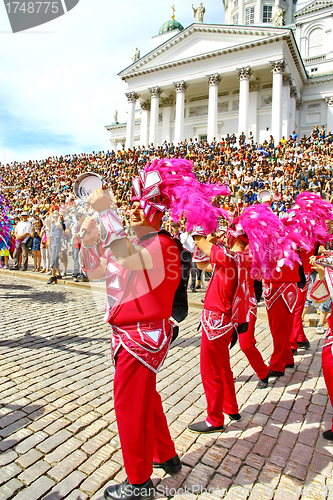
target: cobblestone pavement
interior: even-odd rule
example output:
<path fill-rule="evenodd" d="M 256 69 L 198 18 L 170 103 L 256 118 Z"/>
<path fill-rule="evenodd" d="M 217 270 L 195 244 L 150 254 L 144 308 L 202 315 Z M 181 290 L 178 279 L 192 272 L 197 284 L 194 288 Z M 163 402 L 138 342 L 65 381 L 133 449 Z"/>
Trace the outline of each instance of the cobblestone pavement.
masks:
<path fill-rule="evenodd" d="M 0 273 L 0 393 L 0 499 L 33 500 L 41 499 L 54 500 L 101 500 L 105 483 L 120 482 L 125 478 L 112 398 L 113 369 L 110 362 L 108 326 L 102 322 L 104 295 L 96 291 L 93 296 L 89 289 L 47 285 L 43 282 Z M 256 390 L 257 379 L 237 344 L 231 351 L 238 401 L 241 407 L 242 420 L 238 423 L 228 421 L 224 432 L 207 435 L 193 434 L 186 429 L 188 424 L 205 416 L 206 405 L 199 373 L 200 334 L 197 329 L 200 310 L 193 308 L 182 326 L 180 336 L 172 348 L 164 366 L 158 376 L 158 385 L 177 450 L 182 457 L 183 469 L 179 474 L 170 477 L 156 471 L 153 477 L 162 496 L 176 496 L 178 500 L 215 499 L 219 498 L 261 500 L 323 499 L 333 495 L 332 462 L 333 447 L 321 437 L 321 432 L 330 428 L 332 413 L 321 371 L 321 352 L 322 336 L 315 335 L 315 328 L 306 328 L 312 349 L 296 357 L 296 366 L 265 390 Z M 260 308 L 257 330 L 259 347 L 265 358 L 270 356 L 271 344 L 264 308 Z M 200 294 L 193 294 L 200 303 Z"/>

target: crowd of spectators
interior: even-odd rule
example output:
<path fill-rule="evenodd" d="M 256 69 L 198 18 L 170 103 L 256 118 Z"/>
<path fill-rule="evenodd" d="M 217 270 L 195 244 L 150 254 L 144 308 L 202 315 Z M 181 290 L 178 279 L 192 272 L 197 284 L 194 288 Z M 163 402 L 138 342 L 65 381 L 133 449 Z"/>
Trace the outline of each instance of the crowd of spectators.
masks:
<path fill-rule="evenodd" d="M 50 272 L 49 248 L 52 238 L 52 226 L 62 229 L 62 253 L 72 248 L 76 268 L 73 272 L 73 278 L 79 276 L 74 234 L 78 233 L 79 221 L 88 207 L 78 206 L 73 194 L 73 185 L 77 176 L 84 171 L 98 172 L 108 184 L 115 196 L 120 214 L 124 219 L 128 218 L 132 179 L 147 162 L 160 157 L 182 157 L 192 161 L 197 178 L 202 182 L 211 183 L 221 182 L 230 185 L 231 196 L 219 201 L 233 216 L 245 206 L 256 203 L 259 191 L 265 189 L 272 193 L 272 208 L 281 218 L 299 193 L 308 189 L 318 193 L 329 201 L 333 201 L 332 189 L 333 183 L 333 135 L 323 127 L 315 126 L 310 135 L 299 138 L 295 131 L 288 138 L 282 137 L 281 141 L 275 142 L 272 136 L 261 144 L 255 143 L 251 132 L 247 138 L 243 133 L 238 136 L 228 134 L 220 142 L 190 139 L 177 145 L 165 141 L 161 146 L 137 147 L 127 150 L 92 152 L 48 158 L 44 160 L 32 160 L 0 165 L 1 191 L 8 200 L 14 229 L 23 212 L 28 213 L 26 218 L 31 224 L 32 250 L 35 271 Z M 19 266 L 17 247 L 19 243 L 13 237 L 9 244 L 15 266 Z M 3 265 L 8 266 L 8 254 L 4 249 L 4 243 L 0 242 L 2 247 Z M 65 274 L 69 260 L 64 256 L 62 260 Z M 27 266 L 23 257 L 23 267 Z"/>

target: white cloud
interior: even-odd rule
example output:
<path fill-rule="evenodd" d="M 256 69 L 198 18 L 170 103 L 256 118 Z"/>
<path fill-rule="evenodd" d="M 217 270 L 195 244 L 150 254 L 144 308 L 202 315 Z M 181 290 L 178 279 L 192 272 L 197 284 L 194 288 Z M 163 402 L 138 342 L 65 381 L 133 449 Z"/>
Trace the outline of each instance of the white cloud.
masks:
<path fill-rule="evenodd" d="M 116 74 L 129 65 L 136 46 L 140 49 L 142 55 L 151 50 L 151 37 L 157 34 L 161 25 L 171 17 L 171 6 L 150 0 L 126 0 L 115 2 L 108 0 L 80 0 L 79 4 L 65 15 L 40 27 L 15 34 L 11 33 L 9 22 L 5 15 L 5 5 L 0 4 L 0 83 L 1 95 L 0 116 L 1 122 L 0 161 L 10 161 L 44 157 L 48 154 L 63 154 L 90 150 L 109 149 L 110 145 L 107 131 L 103 128 L 112 122 L 115 108 L 119 110 L 119 121 L 126 121 L 126 86 Z M 206 8 L 205 22 L 222 23 L 224 18 L 222 0 L 207 0 L 204 4 Z M 191 2 L 181 0 L 176 6 L 176 19 L 186 27 L 193 22 Z"/>

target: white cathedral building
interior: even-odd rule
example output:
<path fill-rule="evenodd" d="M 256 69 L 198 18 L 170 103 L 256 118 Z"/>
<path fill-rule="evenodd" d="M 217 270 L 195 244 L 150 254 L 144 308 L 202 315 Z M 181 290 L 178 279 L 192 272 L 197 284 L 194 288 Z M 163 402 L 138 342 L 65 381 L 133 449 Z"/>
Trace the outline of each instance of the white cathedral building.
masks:
<path fill-rule="evenodd" d="M 127 123 L 115 122 L 107 127 L 113 150 L 141 145 L 160 145 L 165 141 L 177 144 L 185 139 L 196 138 L 211 141 L 233 133 L 237 135 L 243 132 L 248 136 L 251 131 L 255 141 L 261 143 L 272 134 L 276 142 L 296 131 L 300 138 L 304 133 L 309 135 L 315 125 L 322 125 L 333 132 L 333 0 L 313 0 L 296 11 L 296 0 L 223 0 L 225 11 L 225 24 L 205 24 L 203 18 L 185 28 L 173 18 L 162 26 L 158 35 L 152 38 L 152 50 L 119 73 L 120 78 L 127 84 L 126 96 L 128 103 Z"/>

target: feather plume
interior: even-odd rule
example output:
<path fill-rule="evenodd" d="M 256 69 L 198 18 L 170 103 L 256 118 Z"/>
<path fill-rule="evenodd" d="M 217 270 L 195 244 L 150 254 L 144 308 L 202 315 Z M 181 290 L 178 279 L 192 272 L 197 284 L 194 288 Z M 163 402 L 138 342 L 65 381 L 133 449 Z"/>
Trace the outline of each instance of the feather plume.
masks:
<path fill-rule="evenodd" d="M 285 226 L 288 230 L 292 230 L 297 233 L 302 237 L 302 248 L 309 251 L 318 243 L 326 244 L 328 241 L 332 240 L 333 236 L 329 234 L 329 230 L 326 221 L 333 221 L 333 207 L 331 203 L 322 199 L 320 195 L 310 192 L 304 192 L 297 196 L 294 206 L 287 211 L 287 215 L 282 220 Z"/>
<path fill-rule="evenodd" d="M 226 196 L 230 194 L 230 190 L 227 186 L 220 184 L 204 184 L 199 182 L 193 172 L 193 163 L 184 159 L 170 159 L 166 158 L 161 160 L 156 159 L 150 164 L 146 164 L 144 171 L 147 173 L 151 171 L 158 171 L 162 179 L 162 183 L 158 185 L 162 196 L 166 198 L 164 202 L 170 210 L 171 218 L 177 223 L 183 215 L 187 219 L 186 230 L 190 231 L 196 226 L 200 225 L 207 234 L 216 230 L 218 223 L 218 218 L 223 217 L 229 221 L 229 215 L 225 210 L 213 205 L 212 200 L 218 196 Z"/>
<path fill-rule="evenodd" d="M 269 279 L 274 271 L 278 270 L 285 265 L 293 269 L 296 262 L 301 263 L 298 251 L 299 246 L 302 239 L 300 234 L 290 229 L 287 230 L 282 222 L 272 211 L 269 206 L 265 205 L 256 205 L 245 208 L 239 218 L 238 223 L 246 234 L 249 241 L 249 253 L 252 259 L 252 269 L 260 271 L 264 278 Z"/>

